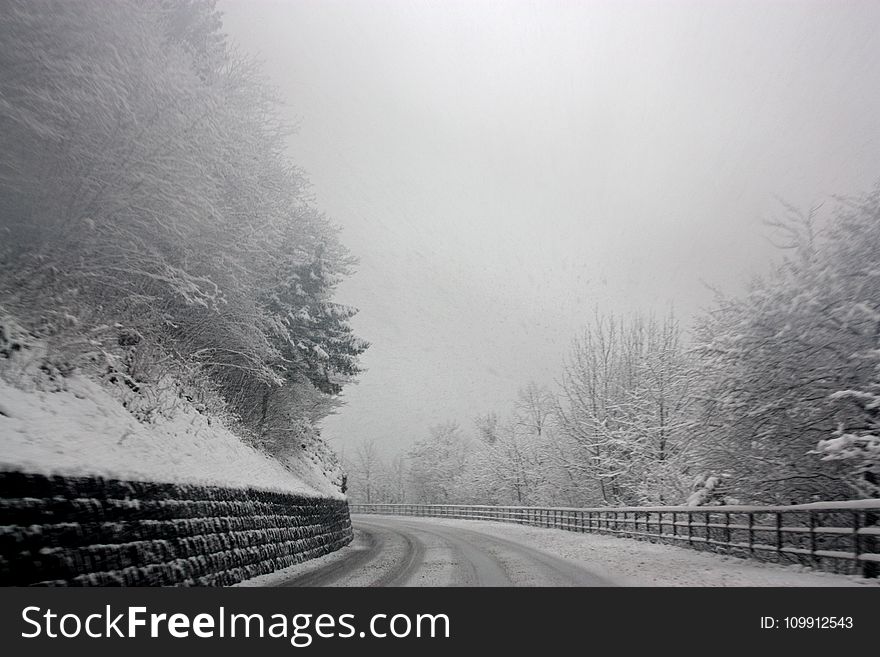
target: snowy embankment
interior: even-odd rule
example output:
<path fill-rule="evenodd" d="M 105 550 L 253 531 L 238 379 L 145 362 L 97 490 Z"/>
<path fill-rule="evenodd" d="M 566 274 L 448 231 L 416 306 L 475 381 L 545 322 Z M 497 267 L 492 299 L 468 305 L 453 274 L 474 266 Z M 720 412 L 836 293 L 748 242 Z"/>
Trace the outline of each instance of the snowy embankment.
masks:
<path fill-rule="evenodd" d="M 429 522 L 445 526 L 474 530 L 487 535 L 524 544 L 554 556 L 580 564 L 601 577 L 620 586 L 707 587 L 729 586 L 800 587 L 877 586 L 880 580 L 869 580 L 856 576 L 837 575 L 815 571 L 803 566 L 785 566 L 758 562 L 736 557 L 692 550 L 680 547 L 621 538 L 483 521 L 433 519 Z"/>
<path fill-rule="evenodd" d="M 115 398 L 97 383 L 80 376 L 73 375 L 65 379 L 64 390 L 49 391 L 16 387 L 0 377 L 0 470 L 47 474 L 101 476 L 106 478 L 248 488 L 341 499 L 342 495 L 317 468 L 306 462 L 298 465 L 296 473 L 242 441 L 218 420 L 202 414 L 190 405 L 181 404 L 171 417 L 158 417 L 149 423 L 141 423 Z"/>

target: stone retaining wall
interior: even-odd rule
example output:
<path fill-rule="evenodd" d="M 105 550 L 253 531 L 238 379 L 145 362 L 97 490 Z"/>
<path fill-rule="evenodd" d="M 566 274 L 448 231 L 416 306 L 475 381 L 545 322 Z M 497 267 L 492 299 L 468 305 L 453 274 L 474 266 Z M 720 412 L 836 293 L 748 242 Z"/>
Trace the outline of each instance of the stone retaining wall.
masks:
<path fill-rule="evenodd" d="M 53 477 L 15 472 L 0 472 L 0 585 L 121 586 L 159 585 L 210 586 L 229 585 L 334 551 L 351 542 L 352 532 L 347 503 L 343 500 L 314 498 L 250 489 L 112 480 L 95 477 Z"/>

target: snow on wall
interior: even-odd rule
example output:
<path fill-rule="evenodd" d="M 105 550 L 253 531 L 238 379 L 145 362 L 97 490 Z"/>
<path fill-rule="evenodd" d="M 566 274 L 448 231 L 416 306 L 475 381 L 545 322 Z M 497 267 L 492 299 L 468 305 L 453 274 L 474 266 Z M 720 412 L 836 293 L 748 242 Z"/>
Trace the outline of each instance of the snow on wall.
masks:
<path fill-rule="evenodd" d="M 64 390 L 23 389 L 0 378 L 0 471 L 22 471 L 49 475 L 96 476 L 118 479 L 251 488 L 308 496 L 344 499 L 340 491 L 327 480 L 317 467 L 305 464 L 294 474 L 282 464 L 243 442 L 219 421 L 201 414 L 191 407 L 181 406 L 172 418 L 159 417 L 149 424 L 140 423 L 113 397 L 97 383 L 74 374 L 65 380 Z"/>
<path fill-rule="evenodd" d="M 344 500 L 251 489 L 113 480 L 96 477 L 65 477 L 0 471 L 0 514 L 5 520 L 0 529 L 0 585 L 127 585 L 229 585 L 335 551 L 352 541 L 352 533 L 347 504 Z"/>

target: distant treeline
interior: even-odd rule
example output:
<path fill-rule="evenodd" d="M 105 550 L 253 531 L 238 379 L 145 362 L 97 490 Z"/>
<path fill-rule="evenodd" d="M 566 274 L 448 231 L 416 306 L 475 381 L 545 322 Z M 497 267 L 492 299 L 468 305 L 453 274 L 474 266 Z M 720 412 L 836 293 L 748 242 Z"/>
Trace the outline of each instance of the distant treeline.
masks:
<path fill-rule="evenodd" d="M 753 278 L 745 292 L 735 298 L 718 294 L 713 306 L 694 321 L 693 330 L 686 334 L 673 317 L 598 315 L 574 342 L 554 391 L 529 384 L 522 389 L 508 418 L 490 414 L 477 418 L 473 431 L 465 432 L 454 422 L 434 427 L 406 452 L 388 459 L 371 443 L 363 443 L 347 455 L 352 497 L 357 501 L 601 506 L 744 503 L 794 503 L 878 496 L 880 479 L 880 190 L 856 199 L 838 199 L 835 211 L 821 215 L 818 209 L 804 214 L 786 206 L 783 220 L 770 222 L 786 253 L 767 276 Z"/>
<path fill-rule="evenodd" d="M 233 49 L 225 38 L 215 2 L 209 0 L 85 1 L 3 0 L 0 21 L 0 348 L 12 352 L 42 344 L 44 368 L 64 372 L 79 369 L 143 395 L 170 387 L 211 412 L 225 413 L 265 448 L 280 454 L 314 431 L 314 422 L 332 408 L 335 396 L 358 371 L 358 357 L 367 345 L 353 334 L 348 322 L 355 311 L 332 302 L 333 289 L 353 264 L 334 227 L 311 201 L 308 182 L 286 156 L 288 129 L 278 114 L 279 102 L 255 62 Z"/>

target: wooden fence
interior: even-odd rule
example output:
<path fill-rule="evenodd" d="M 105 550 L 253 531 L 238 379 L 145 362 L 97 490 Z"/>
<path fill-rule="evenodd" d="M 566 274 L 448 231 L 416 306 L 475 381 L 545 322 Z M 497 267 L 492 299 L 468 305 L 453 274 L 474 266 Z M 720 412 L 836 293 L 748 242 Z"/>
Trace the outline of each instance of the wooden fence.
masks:
<path fill-rule="evenodd" d="M 469 505 L 409 504 L 350 504 L 351 513 L 400 515 L 496 521 L 559 529 L 576 532 L 607 534 L 636 539 L 669 542 L 692 547 L 758 558 L 803 563 L 834 572 L 857 573 L 867 577 L 877 577 L 880 568 L 880 500 L 859 500 L 846 502 L 826 502 L 787 506 L 642 507 L 580 508 Z"/>

